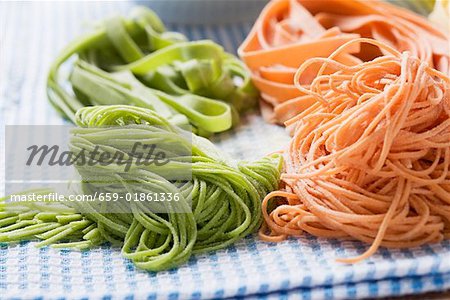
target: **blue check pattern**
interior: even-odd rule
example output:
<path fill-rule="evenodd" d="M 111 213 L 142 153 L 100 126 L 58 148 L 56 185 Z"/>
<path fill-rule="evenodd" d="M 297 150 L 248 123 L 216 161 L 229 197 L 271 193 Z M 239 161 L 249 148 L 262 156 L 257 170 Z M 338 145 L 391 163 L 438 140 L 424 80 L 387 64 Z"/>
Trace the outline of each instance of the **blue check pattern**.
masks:
<path fill-rule="evenodd" d="M 298 239 L 291 239 L 277 244 L 261 242 L 255 236 L 251 236 L 226 249 L 192 257 L 188 263 L 177 269 L 156 273 L 143 272 L 136 269 L 132 262 L 123 258 L 118 249 L 105 246 L 84 252 L 46 248 L 36 249 L 31 241 L 12 245 L 0 244 L 0 299 L 140 299 L 159 300 L 231 298 L 266 299 L 354 299 L 416 294 L 431 291 L 442 291 L 450 288 L 450 241 L 406 250 L 393 250 L 381 249 L 370 259 L 354 265 L 336 263 L 335 258 L 353 256 L 363 253 L 367 246 L 358 242 L 320 239 L 305 235 Z M 62 124 L 62 120 L 48 104 L 45 94 L 45 79 L 48 66 L 63 46 L 95 20 L 113 13 L 126 13 L 134 2 L 70 2 L 12 3 L 0 2 L 0 124 Z M 235 131 L 214 137 L 214 142 L 235 158 L 255 158 L 282 148 L 290 140 L 282 128 L 265 124 L 257 114 L 249 114 Z M 210 38 L 219 42 L 229 51 L 234 51 L 250 29 L 252 21 L 246 22 L 240 21 L 223 25 L 192 25 L 168 24 L 171 29 L 183 32 L 193 39 Z M 4 176 L 4 163 L 0 163 L 0 176 Z"/>

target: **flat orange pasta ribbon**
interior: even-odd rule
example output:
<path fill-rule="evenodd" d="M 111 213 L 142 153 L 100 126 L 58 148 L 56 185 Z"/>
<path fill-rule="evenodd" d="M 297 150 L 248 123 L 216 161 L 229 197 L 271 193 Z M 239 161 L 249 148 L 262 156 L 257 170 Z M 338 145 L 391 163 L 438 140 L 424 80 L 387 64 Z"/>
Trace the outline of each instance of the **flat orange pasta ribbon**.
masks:
<path fill-rule="evenodd" d="M 446 35 L 428 23 L 427 20 L 405 9 L 380 1 L 350 0 L 273 0 L 263 10 L 247 38 L 238 50 L 239 55 L 251 70 L 254 83 L 262 92 L 262 113 L 267 121 L 282 124 L 306 109 L 314 103 L 314 99 L 296 88 L 293 83 L 296 70 L 307 59 L 315 57 L 327 57 L 340 46 L 349 41 L 361 37 L 374 39 L 389 45 L 400 52 L 407 51 L 425 61 L 438 70 L 448 74 L 450 69 L 449 40 Z M 348 65 L 360 64 L 384 53 L 378 48 L 368 44 L 360 45 L 356 43 L 348 47 L 335 60 Z M 303 75 L 301 84 L 309 85 L 319 70 L 317 65 Z"/>

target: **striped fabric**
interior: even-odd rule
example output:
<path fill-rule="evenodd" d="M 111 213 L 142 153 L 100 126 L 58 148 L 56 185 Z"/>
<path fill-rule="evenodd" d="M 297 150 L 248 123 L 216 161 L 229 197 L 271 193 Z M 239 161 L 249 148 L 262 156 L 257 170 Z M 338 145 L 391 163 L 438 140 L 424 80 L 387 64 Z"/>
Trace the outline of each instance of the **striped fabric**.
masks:
<path fill-rule="evenodd" d="M 131 262 L 121 257 L 120 250 L 106 246 L 82 253 L 74 251 L 46 248 L 36 249 L 30 241 L 12 245 L 0 244 L 0 299 L 39 299 L 43 298 L 62 299 L 198 299 L 248 297 L 252 299 L 344 299 L 391 296 L 444 290 L 450 288 L 450 241 L 408 250 L 390 250 L 382 249 L 370 259 L 356 265 L 347 265 L 336 263 L 334 258 L 361 254 L 367 246 L 357 242 L 319 239 L 309 236 L 289 240 L 279 244 L 265 243 L 251 236 L 226 249 L 209 254 L 195 256 L 186 264 L 177 269 L 156 273 L 143 272 L 136 269 Z M 0 124 L 62 124 L 62 120 L 48 104 L 45 94 L 45 79 L 48 66 L 61 48 L 94 20 L 113 13 L 125 13 L 133 3 L 121 2 L 8 3 L 0 2 Z M 265 124 L 258 115 L 252 114 L 244 118 L 241 125 L 233 131 L 215 137 L 214 142 L 235 157 L 251 159 L 282 148 L 289 138 L 282 128 Z M 234 51 L 249 30 L 251 23 L 237 23 L 221 26 L 206 26 L 169 24 L 171 29 L 182 31 L 192 39 L 210 38 L 220 42 L 227 50 Z M 0 175 L 4 176 L 4 165 L 2 161 Z M 0 142 L 5 138 L 0 133 Z"/>

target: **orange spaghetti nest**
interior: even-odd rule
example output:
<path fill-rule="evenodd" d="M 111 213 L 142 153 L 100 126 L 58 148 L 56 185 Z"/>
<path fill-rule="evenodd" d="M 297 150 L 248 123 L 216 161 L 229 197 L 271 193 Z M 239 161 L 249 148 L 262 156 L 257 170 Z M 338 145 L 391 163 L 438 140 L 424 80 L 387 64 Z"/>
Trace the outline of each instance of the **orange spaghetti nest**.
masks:
<path fill-rule="evenodd" d="M 315 102 L 308 108 L 286 123 L 293 129 L 293 138 L 285 154 L 285 172 L 282 176 L 284 189 L 270 194 L 262 201 L 265 224 L 259 233 L 263 239 L 273 241 L 281 240 L 290 235 L 298 236 L 304 232 L 321 237 L 356 239 L 371 244 L 370 248 L 360 256 L 339 261 L 353 263 L 366 258 L 374 253 L 380 246 L 406 248 L 439 241 L 450 237 L 450 78 L 445 74 L 434 69 L 426 62 L 407 52 L 401 53 L 387 45 L 373 39 L 356 39 L 341 46 L 327 58 L 311 58 L 302 65 L 295 75 L 295 85 L 302 92 L 314 98 Z M 377 46 L 385 55 L 356 65 L 339 62 L 335 58 L 349 50 L 356 42 Z M 317 76 L 308 87 L 300 84 L 303 74 L 316 65 L 320 66 Z M 270 199 L 277 200 L 277 207 L 268 214 L 267 210 Z"/>

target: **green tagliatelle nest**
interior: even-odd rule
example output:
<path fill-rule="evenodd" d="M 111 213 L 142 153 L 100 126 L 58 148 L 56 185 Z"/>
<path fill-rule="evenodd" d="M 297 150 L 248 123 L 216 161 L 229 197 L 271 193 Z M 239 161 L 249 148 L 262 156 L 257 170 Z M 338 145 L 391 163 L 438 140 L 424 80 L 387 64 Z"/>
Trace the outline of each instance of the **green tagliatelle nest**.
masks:
<path fill-rule="evenodd" d="M 64 116 L 74 122 L 76 111 L 84 106 L 99 105 L 131 105 L 150 109 L 177 125 L 189 124 L 193 126 L 197 134 L 206 136 L 211 133 L 225 131 L 239 120 L 238 113 L 255 106 L 258 96 L 257 90 L 253 87 L 249 73 L 243 64 L 234 56 L 225 52 L 221 46 L 209 40 L 190 42 L 180 33 L 166 31 L 164 25 L 154 12 L 146 8 L 140 7 L 133 10 L 129 18 L 125 19 L 119 16 L 102 21 L 92 32 L 83 35 L 66 46 L 51 66 L 47 84 L 47 94 L 54 107 Z M 72 91 L 67 88 L 67 84 L 59 76 L 61 67 L 67 62 L 71 70 L 69 81 Z"/>
<path fill-rule="evenodd" d="M 171 162 L 157 167 L 150 165 L 138 165 L 134 156 L 130 168 L 126 171 L 118 164 L 89 166 L 85 164 L 75 165 L 83 181 L 78 188 L 84 194 L 105 193 L 117 193 L 123 195 L 134 192 L 145 193 L 178 193 L 178 202 L 161 202 L 150 207 L 142 202 L 127 201 L 109 202 L 96 201 L 79 203 L 74 202 L 67 206 L 61 203 L 9 202 L 7 197 L 0 200 L 0 242 L 9 242 L 35 238 L 43 240 L 37 246 L 52 245 L 56 247 L 85 249 L 107 242 L 121 246 L 123 255 L 134 261 L 139 268 L 156 271 L 176 266 L 184 262 L 194 253 L 209 251 L 222 248 L 255 231 L 261 223 L 261 199 L 269 192 L 277 188 L 281 167 L 281 155 L 275 154 L 251 163 L 245 162 L 235 163 L 224 159 L 224 155 L 206 139 L 185 132 L 149 109 L 128 106 L 114 105 L 81 108 L 73 118 L 78 126 L 72 130 L 70 148 L 73 153 L 99 146 L 103 152 L 130 154 L 127 150 L 136 142 L 143 141 L 154 143 L 170 152 Z M 188 180 L 173 178 L 175 170 L 190 170 L 192 177 Z M 183 149 L 190 150 L 188 156 Z"/>

